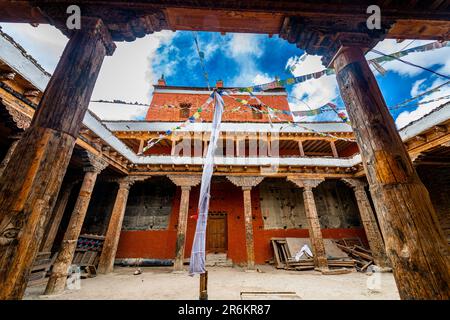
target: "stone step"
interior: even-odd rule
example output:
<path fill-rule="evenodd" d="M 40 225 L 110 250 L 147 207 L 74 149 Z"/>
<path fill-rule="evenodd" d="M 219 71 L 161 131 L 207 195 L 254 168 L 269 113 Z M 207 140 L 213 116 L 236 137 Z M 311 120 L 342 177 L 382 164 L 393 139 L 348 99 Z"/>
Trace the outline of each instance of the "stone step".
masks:
<path fill-rule="evenodd" d="M 231 260 L 227 258 L 227 255 L 223 253 L 219 253 L 221 254 L 207 254 L 206 257 L 206 266 L 211 267 L 211 266 L 228 267 L 232 267 L 232 265 L 233 265 Z"/>

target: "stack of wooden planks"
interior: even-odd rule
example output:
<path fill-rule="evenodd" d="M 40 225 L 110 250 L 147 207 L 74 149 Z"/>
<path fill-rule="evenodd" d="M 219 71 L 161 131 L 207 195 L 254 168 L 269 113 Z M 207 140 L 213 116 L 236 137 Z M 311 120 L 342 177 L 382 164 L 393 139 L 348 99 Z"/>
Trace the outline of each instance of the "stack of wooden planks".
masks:
<path fill-rule="evenodd" d="M 36 256 L 28 280 L 28 286 L 33 286 L 43 284 L 48 280 L 46 277 L 53 263 L 56 258 L 56 253 L 52 257 L 51 252 L 39 252 Z"/>
<path fill-rule="evenodd" d="M 81 277 L 94 277 L 96 274 L 96 267 L 98 264 L 103 244 L 105 237 L 103 236 L 88 234 L 84 234 L 79 236 L 72 264 L 79 265 L 84 272 Z"/>
<path fill-rule="evenodd" d="M 343 239 L 336 244 L 338 248 L 347 253 L 351 257 L 352 257 L 355 262 L 355 266 L 357 271 L 364 272 L 366 271 L 368 267 L 374 263 L 374 260 L 371 254 L 371 251 L 363 247 L 361 243 L 357 244 L 353 243 L 349 243 L 349 240 Z"/>
<path fill-rule="evenodd" d="M 295 270 L 301 271 L 304 270 L 313 270 L 315 267 L 313 259 L 307 255 L 303 255 L 297 262 L 294 258 L 295 254 L 306 244 L 311 249 L 310 239 L 306 238 L 271 238 L 271 242 L 274 253 L 274 261 L 276 269 Z M 339 249 L 333 241 L 329 239 L 324 239 L 325 248 L 327 253 L 328 266 L 331 268 L 355 268 L 355 261 L 349 257 L 346 253 Z"/>

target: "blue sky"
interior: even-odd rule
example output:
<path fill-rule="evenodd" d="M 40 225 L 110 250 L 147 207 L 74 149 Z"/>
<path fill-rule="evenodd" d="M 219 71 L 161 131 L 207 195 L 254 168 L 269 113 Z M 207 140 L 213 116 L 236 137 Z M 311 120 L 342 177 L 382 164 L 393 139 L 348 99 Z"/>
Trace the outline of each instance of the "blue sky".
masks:
<path fill-rule="evenodd" d="M 199 58 L 194 43 L 194 34 L 190 32 L 179 32 L 163 31 L 148 36 L 130 43 L 118 43 L 114 55 L 105 59 L 92 99 L 118 99 L 132 102 L 136 101 L 149 104 L 152 93 L 152 86 L 163 73 L 169 85 L 190 86 L 206 86 Z M 205 66 L 212 86 L 219 78 L 228 86 L 246 86 L 270 82 L 277 76 L 283 79 L 291 76 L 287 70 L 287 66 L 295 65 L 294 76 L 324 70 L 319 56 L 307 56 L 300 64 L 297 58 L 303 55 L 303 51 L 276 36 L 248 34 L 226 34 L 199 32 L 198 37 L 200 48 L 205 57 Z M 446 81 L 430 73 L 394 60 L 382 65 L 388 72 L 383 77 L 375 71 L 377 80 L 388 106 L 394 105 Z M 0 24 L 5 32 L 10 34 L 51 73 L 54 69 L 68 39 L 53 27 L 44 25 L 35 28 L 25 24 Z M 296 110 L 319 107 L 328 102 L 333 102 L 342 107 L 335 76 L 327 76 L 319 79 L 287 87 L 291 109 Z M 426 53 L 419 53 L 408 55 L 404 59 L 440 72 L 446 75 L 450 75 L 450 47 Z M 101 106 L 97 104 L 91 108 L 104 119 L 142 119 L 146 111 L 146 107 L 114 106 Z M 391 111 L 399 127 L 422 116 L 445 101 L 395 110 Z M 385 53 L 397 52 L 406 46 L 410 48 L 432 41 L 416 41 L 408 40 L 398 43 L 394 40 L 385 40 L 377 45 L 377 49 Z M 339 120 L 332 111 L 319 116 L 301 119 L 305 121 Z M 450 86 L 446 86 L 440 91 L 424 97 L 418 101 L 425 101 L 450 94 Z M 368 53 L 367 58 L 378 57 L 373 53 Z"/>

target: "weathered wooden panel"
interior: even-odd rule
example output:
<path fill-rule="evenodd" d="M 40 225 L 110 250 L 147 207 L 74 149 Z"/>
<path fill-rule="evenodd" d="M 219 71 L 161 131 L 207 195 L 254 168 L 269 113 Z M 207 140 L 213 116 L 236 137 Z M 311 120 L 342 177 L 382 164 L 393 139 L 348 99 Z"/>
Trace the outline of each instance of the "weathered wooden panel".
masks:
<path fill-rule="evenodd" d="M 424 166 L 418 166 L 417 171 L 420 178 L 429 192 L 431 200 L 436 211 L 441 227 L 443 230 L 448 243 L 450 244 L 450 172 L 450 167 Z"/>
<path fill-rule="evenodd" d="M 264 229 L 305 229 L 308 227 L 305 212 L 302 193 L 302 189 L 288 182 L 278 179 L 264 180 L 260 185 L 260 195 L 261 207 L 264 223 Z M 344 228 L 357 227 L 361 226 L 359 215 L 353 191 L 340 181 L 328 180 L 319 185 L 314 191 L 315 200 L 319 218 L 320 220 L 321 228 Z"/>
<path fill-rule="evenodd" d="M 105 235 L 107 227 L 111 214 L 118 188 L 118 184 L 114 182 L 108 182 L 98 181 L 94 189 L 93 193 L 83 227 L 81 234 L 88 234 Z"/>
<path fill-rule="evenodd" d="M 164 178 L 155 178 L 146 181 L 137 183 L 131 188 L 129 196 L 123 224 L 122 230 L 162 230 L 168 228 L 173 199 L 176 191 L 175 185 Z"/>

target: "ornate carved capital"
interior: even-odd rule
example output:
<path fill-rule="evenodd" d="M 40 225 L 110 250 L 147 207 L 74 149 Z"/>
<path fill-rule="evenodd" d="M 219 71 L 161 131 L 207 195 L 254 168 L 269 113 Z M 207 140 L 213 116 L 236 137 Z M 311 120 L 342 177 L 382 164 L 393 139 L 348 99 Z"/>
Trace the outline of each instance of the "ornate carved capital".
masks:
<path fill-rule="evenodd" d="M 248 190 L 258 185 L 258 184 L 265 178 L 261 176 L 227 176 L 227 178 L 230 182 L 239 187 L 243 187 L 243 190 Z"/>
<path fill-rule="evenodd" d="M 367 186 L 367 184 L 364 180 L 358 179 L 346 178 L 342 178 L 341 180 L 350 187 L 356 190 L 364 190 L 365 186 Z"/>
<path fill-rule="evenodd" d="M 15 123 L 16 123 L 17 127 L 24 130 L 28 128 L 31 124 L 32 116 L 30 116 L 26 114 L 21 112 L 13 107 L 7 103 L 4 103 L 5 107 Z"/>
<path fill-rule="evenodd" d="M 113 41 L 133 41 L 137 38 L 141 38 L 148 34 L 166 29 L 169 29 L 168 23 L 163 10 L 156 8 L 142 8 L 134 9 L 130 7 L 120 6 L 114 6 L 90 3 L 88 4 L 80 5 L 81 9 L 82 19 L 81 28 L 84 29 L 84 23 L 86 19 L 97 19 L 102 21 L 108 34 Z M 68 16 L 66 12 L 67 4 L 57 4 L 47 3 L 39 5 L 39 8 L 46 16 L 48 20 L 65 34 L 70 36 L 71 30 L 68 30 L 65 23 Z M 112 49 L 108 44 L 108 48 Z M 105 44 L 111 42 L 107 41 Z"/>
<path fill-rule="evenodd" d="M 201 181 L 201 176 L 199 175 L 168 175 L 167 177 L 176 185 L 182 187 L 192 187 L 198 185 Z"/>
<path fill-rule="evenodd" d="M 377 29 L 371 30 L 367 28 L 366 22 L 363 18 L 335 17 L 330 19 L 308 17 L 308 18 L 292 16 L 285 18 L 280 33 L 280 37 L 304 50 L 309 54 L 322 56 L 322 61 L 327 67 L 336 53 L 341 46 L 356 46 L 368 49 L 373 48 L 377 43 L 383 39 L 394 21 L 386 18 L 382 19 L 382 24 L 381 29 Z"/>
<path fill-rule="evenodd" d="M 84 169 L 85 172 L 94 172 L 99 173 L 108 166 L 108 163 L 100 157 L 93 154 L 87 151 L 83 154 L 82 158 L 86 165 L 83 169 Z"/>
<path fill-rule="evenodd" d="M 315 188 L 321 183 L 325 180 L 323 179 L 306 179 L 299 177 L 289 177 L 288 175 L 287 180 L 292 182 L 298 186 L 298 187 L 311 190 L 311 189 Z"/>
<path fill-rule="evenodd" d="M 152 178 L 149 176 L 125 176 L 127 177 L 119 178 L 117 181 L 120 189 L 129 189 L 135 182 L 147 180 L 147 179 Z"/>

